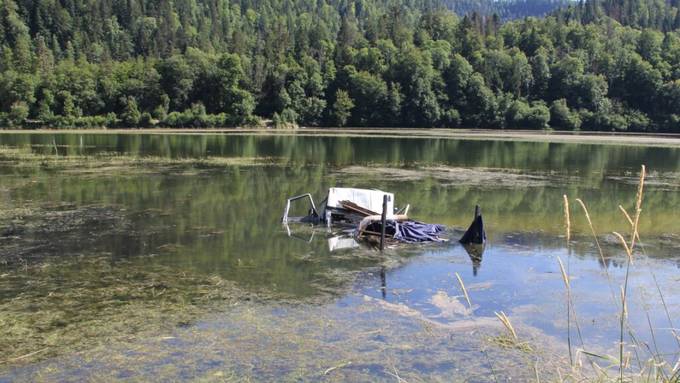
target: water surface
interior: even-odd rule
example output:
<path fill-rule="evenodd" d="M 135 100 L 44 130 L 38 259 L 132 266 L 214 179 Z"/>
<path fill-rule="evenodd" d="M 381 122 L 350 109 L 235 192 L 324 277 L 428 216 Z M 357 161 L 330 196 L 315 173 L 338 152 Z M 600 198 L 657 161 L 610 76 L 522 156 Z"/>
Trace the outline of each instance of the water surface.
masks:
<path fill-rule="evenodd" d="M 533 376 L 533 366 L 526 360 L 540 360 L 546 374 L 568 358 L 565 290 L 557 257 L 569 268 L 580 336 L 571 328 L 571 342 L 590 351 L 615 354 L 618 335 L 616 304 L 625 272 L 625 253 L 610 232 L 630 232 L 618 204 L 633 212 L 640 164 L 645 164 L 649 172 L 639 225 L 642 241 L 630 279 L 629 324 L 638 341 L 673 362 L 680 347 L 668 319 L 680 315 L 679 268 L 680 230 L 680 150 L 671 148 L 603 145 L 365 137 L 253 136 L 221 134 L 182 135 L 134 134 L 0 134 L 0 209 L 0 260 L 0 303 L 8 313 L 0 353 L 13 359 L 0 365 L 0 380 L 78 380 L 84 377 L 151 379 L 207 379 L 250 378 L 394 380 L 396 375 L 442 381 L 454 371 L 476 381 L 493 380 L 494 373 L 504 376 Z M 410 205 L 413 218 L 450 226 L 450 243 L 392 248 L 381 254 L 367 247 L 330 251 L 327 230 L 279 224 L 286 197 L 310 191 L 319 201 L 330 186 L 378 188 L 395 192 L 397 206 Z M 482 260 L 473 260 L 455 241 L 458 231 L 470 223 L 475 203 L 482 206 L 490 241 Z M 525 339 L 535 344 L 536 354 L 501 348 L 481 334 L 504 334 L 493 312 L 505 311 Z M 572 200 L 574 240 L 566 247 L 562 202 L 564 193 Z M 586 202 L 605 253 L 601 258 L 576 199 Z M 454 273 L 459 273 L 469 288 L 474 310 L 468 309 Z M 27 318 L 39 318 L 21 327 L 16 323 Z M 86 332 L 85 341 L 73 335 Z M 36 355 L 16 360 L 34 350 Z M 58 345 L 67 338 L 68 349 Z"/>

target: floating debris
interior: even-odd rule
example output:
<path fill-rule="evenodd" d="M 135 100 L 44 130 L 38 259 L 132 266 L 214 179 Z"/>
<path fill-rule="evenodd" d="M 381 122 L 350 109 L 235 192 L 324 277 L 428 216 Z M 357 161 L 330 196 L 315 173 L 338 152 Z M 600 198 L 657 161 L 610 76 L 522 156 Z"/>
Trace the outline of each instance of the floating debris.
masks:
<path fill-rule="evenodd" d="M 318 208 L 310 192 L 287 199 L 282 221 L 286 226 L 290 223 L 324 224 L 330 229 L 335 226 L 345 230 L 341 235 L 336 235 L 329 240 L 329 250 L 353 248 L 358 246 L 357 242 L 373 244 L 378 240 L 378 246 L 382 250 L 386 244 L 407 243 L 447 242 L 441 235 L 446 229 L 444 225 L 424 223 L 410 219 L 408 215 L 410 204 L 398 210 L 394 205 L 394 194 L 375 189 L 343 188 L 334 187 L 329 189 L 327 195 Z M 474 220 L 459 242 L 464 245 L 474 247 L 475 257 L 480 258 L 486 238 L 480 207 L 476 205 Z M 290 217 L 290 213 L 293 201 L 309 200 L 308 214 L 304 216 Z M 287 226 L 288 234 L 292 236 L 290 229 Z"/>

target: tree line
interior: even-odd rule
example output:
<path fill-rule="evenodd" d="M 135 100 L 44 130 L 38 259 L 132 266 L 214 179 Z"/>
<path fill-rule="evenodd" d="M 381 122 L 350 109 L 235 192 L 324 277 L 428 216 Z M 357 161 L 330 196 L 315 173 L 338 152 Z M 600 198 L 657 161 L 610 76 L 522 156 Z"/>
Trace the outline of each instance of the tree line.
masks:
<path fill-rule="evenodd" d="M 639 131 L 680 131 L 680 33 L 669 20 L 677 17 L 677 4 L 666 3 L 664 17 L 651 17 L 657 0 L 623 0 L 626 20 L 613 16 L 606 3 L 587 2 L 560 9 L 549 16 L 502 22 L 498 16 L 475 13 L 460 17 L 435 0 L 239 0 L 177 0 L 173 1 L 131 0 L 0 0 L 0 125 L 19 127 L 159 126 L 180 127 L 240 126 L 270 120 L 277 126 L 315 126 L 446 127 Z"/>
<path fill-rule="evenodd" d="M 496 0 L 442 0 L 448 9 L 450 9 L 460 16 L 469 15 L 475 17 L 474 15 L 480 16 L 495 17 L 500 20 L 504 21 L 524 18 L 529 16 L 542 17 L 552 13 L 557 10 L 563 8 L 567 8 L 572 5 L 576 5 L 574 0 L 504 0 L 500 1 Z"/>

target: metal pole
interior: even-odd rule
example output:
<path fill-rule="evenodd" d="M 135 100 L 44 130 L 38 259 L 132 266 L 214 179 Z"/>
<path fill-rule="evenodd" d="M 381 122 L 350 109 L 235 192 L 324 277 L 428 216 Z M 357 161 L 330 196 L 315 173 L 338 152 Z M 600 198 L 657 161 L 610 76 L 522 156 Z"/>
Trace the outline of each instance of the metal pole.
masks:
<path fill-rule="evenodd" d="M 386 228 L 387 208 L 388 196 L 385 194 L 383 197 L 383 204 L 382 208 L 381 225 L 380 246 L 380 247 L 381 252 L 384 248 L 384 245 Z"/>

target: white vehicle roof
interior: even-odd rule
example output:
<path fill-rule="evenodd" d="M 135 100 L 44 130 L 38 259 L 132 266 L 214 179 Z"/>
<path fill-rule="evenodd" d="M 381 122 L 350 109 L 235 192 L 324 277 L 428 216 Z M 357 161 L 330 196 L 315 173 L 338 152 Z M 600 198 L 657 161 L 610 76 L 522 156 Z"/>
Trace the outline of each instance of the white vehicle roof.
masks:
<path fill-rule="evenodd" d="M 362 207 L 377 213 L 382 213 L 383 196 L 388 195 L 387 206 L 387 212 L 391 215 L 394 210 L 394 194 L 375 189 L 341 188 L 334 187 L 329 189 L 326 207 L 340 208 L 340 201 L 350 201 Z"/>

